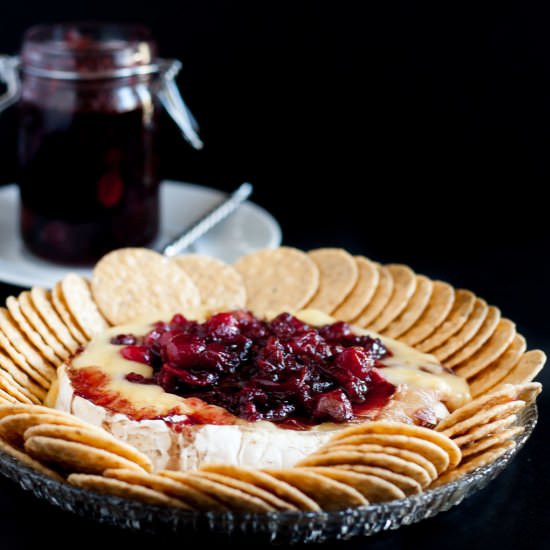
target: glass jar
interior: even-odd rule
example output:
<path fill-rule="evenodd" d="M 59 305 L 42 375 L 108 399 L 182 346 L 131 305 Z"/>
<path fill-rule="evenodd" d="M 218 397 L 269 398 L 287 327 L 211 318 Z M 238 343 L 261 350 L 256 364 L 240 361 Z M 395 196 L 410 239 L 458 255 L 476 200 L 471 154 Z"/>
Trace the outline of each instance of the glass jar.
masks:
<path fill-rule="evenodd" d="M 179 62 L 158 59 L 156 45 L 147 29 L 140 26 L 83 23 L 36 26 L 25 33 L 20 59 L 4 58 L 0 70 L 8 87 L 5 99 L 6 105 L 19 98 L 20 117 L 18 151 L 20 168 L 19 182 L 21 198 L 20 228 L 24 241 L 33 252 L 50 260 L 73 263 L 90 263 L 108 251 L 122 246 L 144 246 L 155 240 L 159 227 L 159 182 L 157 172 L 158 163 L 156 142 L 159 107 L 163 104 L 183 131 L 185 137 L 198 149 L 202 146 L 192 117 L 185 107 L 173 80 L 180 67 Z M 10 68 L 21 75 L 20 87 Z"/>

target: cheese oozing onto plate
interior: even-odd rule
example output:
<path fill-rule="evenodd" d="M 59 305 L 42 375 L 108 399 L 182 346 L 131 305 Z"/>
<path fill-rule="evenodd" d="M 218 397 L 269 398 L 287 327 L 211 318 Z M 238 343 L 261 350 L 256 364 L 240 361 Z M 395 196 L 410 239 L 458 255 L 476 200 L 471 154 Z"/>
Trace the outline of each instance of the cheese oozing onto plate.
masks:
<path fill-rule="evenodd" d="M 185 398 L 164 391 L 162 387 L 152 384 L 137 384 L 126 379 L 127 374 L 136 373 L 148 378 L 154 373 L 148 365 L 127 360 L 120 355 L 120 346 L 109 343 L 112 337 L 121 334 L 146 334 L 152 327 L 149 322 L 111 328 L 95 338 L 70 363 L 59 367 L 57 382 L 48 396 L 47 404 L 72 414 L 92 424 L 103 427 L 119 439 L 132 445 L 150 457 L 156 469 L 184 470 L 197 468 L 206 463 L 224 463 L 250 467 L 284 468 L 292 466 L 328 442 L 331 437 L 350 424 L 323 423 L 304 430 L 287 429 L 266 421 L 248 422 L 215 405 L 210 405 L 197 398 Z M 383 360 L 385 367 L 378 369 L 382 376 L 398 388 L 386 407 L 361 420 L 381 419 L 411 422 L 429 417 L 436 422 L 448 415 L 448 409 L 452 410 L 471 399 L 466 381 L 443 368 L 432 355 L 422 354 L 400 342 L 354 327 L 354 332 L 380 338 L 393 355 Z M 84 395 L 76 391 L 73 383 L 74 377 L 92 370 L 97 375 L 91 379 L 102 381 L 99 394 Z M 336 322 L 333 318 L 315 310 L 303 310 L 295 316 L 313 327 Z M 186 423 L 188 417 L 200 418 L 199 423 Z"/>

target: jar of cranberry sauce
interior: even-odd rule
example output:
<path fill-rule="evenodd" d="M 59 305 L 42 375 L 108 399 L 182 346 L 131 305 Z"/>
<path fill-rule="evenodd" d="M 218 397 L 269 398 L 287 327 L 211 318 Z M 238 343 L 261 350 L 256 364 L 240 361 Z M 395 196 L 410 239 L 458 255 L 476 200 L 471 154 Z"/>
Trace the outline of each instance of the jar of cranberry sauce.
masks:
<path fill-rule="evenodd" d="M 20 169 L 21 214 L 20 219 L 22 238 L 31 251 L 50 260 L 71 263 L 91 263 L 107 251 L 124 246 L 143 246 L 153 242 L 159 229 L 159 187 L 156 139 L 159 108 L 164 105 L 193 146 L 198 148 L 202 145 L 195 131 L 195 124 L 180 96 L 173 79 L 179 68 L 179 62 L 158 59 L 156 45 L 145 27 L 107 24 L 60 24 L 33 27 L 26 33 L 17 67 L 22 79 L 18 94 L 20 118 L 18 150 Z"/>

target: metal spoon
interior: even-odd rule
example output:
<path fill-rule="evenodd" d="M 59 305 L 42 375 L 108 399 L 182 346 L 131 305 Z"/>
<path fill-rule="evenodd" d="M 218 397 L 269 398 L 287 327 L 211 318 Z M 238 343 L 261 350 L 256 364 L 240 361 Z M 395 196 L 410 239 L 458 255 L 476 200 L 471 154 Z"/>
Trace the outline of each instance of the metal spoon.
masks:
<path fill-rule="evenodd" d="M 245 182 L 220 203 L 208 211 L 196 221 L 183 230 L 180 234 L 167 243 L 160 247 L 160 252 L 166 256 L 170 257 L 178 255 L 207 232 L 237 209 L 251 194 L 253 190 L 252 184 Z"/>

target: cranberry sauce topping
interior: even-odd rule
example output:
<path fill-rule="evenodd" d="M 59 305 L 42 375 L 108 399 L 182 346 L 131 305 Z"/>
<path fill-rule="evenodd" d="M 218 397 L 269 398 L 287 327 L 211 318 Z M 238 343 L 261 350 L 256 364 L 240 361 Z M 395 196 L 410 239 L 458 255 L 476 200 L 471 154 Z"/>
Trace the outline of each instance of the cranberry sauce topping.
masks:
<path fill-rule="evenodd" d="M 378 339 L 353 334 L 349 325 L 341 322 L 314 329 L 286 312 L 268 322 L 260 320 L 248 312 L 235 311 L 215 315 L 202 324 L 177 315 L 168 323 L 156 323 L 153 330 L 143 337 L 121 334 L 111 340 L 111 344 L 123 346 L 119 352 L 126 359 L 149 365 L 153 368 L 153 377 L 148 379 L 136 373 L 129 374 L 126 379 L 136 383 L 159 384 L 165 391 L 185 397 L 197 397 L 210 404 L 221 406 L 235 415 L 250 421 L 265 420 L 296 428 L 328 421 L 347 422 L 370 410 L 382 408 L 397 389 L 382 377 L 375 367 L 383 367 L 380 361 L 391 354 Z"/>

